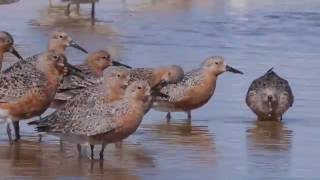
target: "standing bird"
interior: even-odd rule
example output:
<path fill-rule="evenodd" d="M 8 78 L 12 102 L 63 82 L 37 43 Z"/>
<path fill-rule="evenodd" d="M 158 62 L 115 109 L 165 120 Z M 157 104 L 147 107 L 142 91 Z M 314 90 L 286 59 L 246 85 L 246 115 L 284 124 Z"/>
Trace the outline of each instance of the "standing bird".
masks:
<path fill-rule="evenodd" d="M 73 47 L 82 51 L 83 52 L 87 53 L 87 51 L 80 46 L 69 36 L 64 32 L 53 32 L 50 37 L 48 45 L 48 51 L 53 50 L 59 53 L 64 54 L 67 47 Z M 28 71 L 28 69 L 33 69 L 36 63 L 35 62 L 40 54 L 36 54 L 36 55 L 29 57 L 14 64 L 7 69 L 2 72 L 6 74 L 12 73 L 16 73 L 16 71 Z"/>
<path fill-rule="evenodd" d="M 225 64 L 223 58 L 217 56 L 215 57 L 211 57 L 207 59 L 202 63 L 200 68 L 192 70 L 186 73 L 185 74 L 183 79 L 175 84 L 169 84 L 162 88 L 160 92 L 169 96 L 166 98 L 160 97 L 155 100 L 153 107 L 154 109 L 163 112 L 168 112 L 167 119 L 170 120 L 171 116 L 170 112 L 185 112 L 188 114 L 188 118 L 191 119 L 191 110 L 198 108 L 202 106 L 207 103 L 214 93 L 216 86 L 216 82 L 219 75 L 226 71 L 229 71 L 235 73 L 243 74 L 242 72 Z"/>
<path fill-rule="evenodd" d="M 259 120 L 282 120 L 282 115 L 293 105 L 294 101 L 294 96 L 287 80 L 284 79 L 277 75 L 273 70 L 273 68 L 269 69 L 264 75 L 253 81 L 248 90 L 246 97 L 246 103 L 253 112 L 257 115 Z"/>
<path fill-rule="evenodd" d="M 110 54 L 106 51 L 101 50 L 90 54 L 89 55 L 86 60 L 83 64 L 75 65 L 83 74 L 83 78 L 70 74 L 65 77 L 62 84 L 59 86 L 54 103 L 57 104 L 65 103 L 69 99 L 84 89 L 97 83 L 101 82 L 101 78 L 103 75 L 104 70 L 111 66 L 122 66 L 128 68 L 132 68 L 129 66 L 116 61 L 112 60 Z"/>
<path fill-rule="evenodd" d="M 67 69 L 74 68 L 68 64 L 66 58 L 63 54 L 53 51 L 49 51 L 38 56 L 33 69 L 28 69 L 28 71 L 16 71 L 16 73 L 4 74 L 0 77 L 0 119 L 7 123 L 7 132 L 10 142 L 12 142 L 10 122 L 12 122 L 15 130 L 16 140 L 20 140 L 19 125 L 19 120 L 26 119 L 41 115 L 49 106 L 55 95 L 58 86 L 63 79 L 63 77 Z"/>
<path fill-rule="evenodd" d="M 11 53 L 21 60 L 23 59 L 17 51 L 15 50 L 14 45 L 14 40 L 12 36 L 12 35 L 7 32 L 3 31 L 0 31 L 0 71 L 2 67 L 2 63 L 4 58 L 4 53 L 9 52 Z"/>
<path fill-rule="evenodd" d="M 113 101 L 112 103 L 106 103 L 103 96 L 98 96 L 94 101 L 94 103 L 86 103 L 87 107 L 77 111 L 66 117 L 61 117 L 54 114 L 49 116 L 45 122 L 46 123 L 40 123 L 37 127 L 38 132 L 48 132 L 48 133 L 59 137 L 72 143 L 80 144 L 89 143 L 91 148 L 91 158 L 94 159 L 94 145 L 103 144 L 99 155 L 101 160 L 104 158 L 104 150 L 107 144 L 123 140 L 136 131 L 142 120 L 144 115 L 144 109 L 147 105 L 151 106 L 151 93 L 150 87 L 146 81 L 135 81 L 128 86 L 126 90 L 123 98 L 117 101 Z"/>
<path fill-rule="evenodd" d="M 31 125 L 46 125 L 48 122 L 53 124 L 55 119 L 67 119 L 78 115 L 79 112 L 84 113 L 90 110 L 90 109 L 95 103 L 96 99 L 102 99 L 106 103 L 110 103 L 114 101 L 120 100 L 124 96 L 125 90 L 128 85 L 129 77 L 129 70 L 123 67 L 109 67 L 104 71 L 102 81 L 94 86 L 88 87 L 82 90 L 72 98 L 66 101 L 66 103 L 60 107 L 60 108 L 50 115 L 39 120 L 33 121 L 27 124 Z M 78 143 L 79 156 L 81 151 L 81 147 Z"/>

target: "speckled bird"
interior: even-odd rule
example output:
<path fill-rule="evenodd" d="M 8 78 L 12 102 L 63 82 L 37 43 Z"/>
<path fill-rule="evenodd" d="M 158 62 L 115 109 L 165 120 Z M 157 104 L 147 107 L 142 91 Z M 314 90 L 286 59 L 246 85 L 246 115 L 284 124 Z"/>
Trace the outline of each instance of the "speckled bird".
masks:
<path fill-rule="evenodd" d="M 214 57 L 211 57 L 207 59 L 202 63 L 200 68 L 192 70 L 186 73 L 185 74 L 182 80 L 175 84 L 169 84 L 161 89 L 161 93 L 168 95 L 170 97 L 166 98 L 161 97 L 157 98 L 152 107 L 156 110 L 164 112 L 168 112 L 167 117 L 168 121 L 171 117 L 170 112 L 185 112 L 188 114 L 188 118 L 191 119 L 191 110 L 198 108 L 206 104 L 213 95 L 216 87 L 216 82 L 219 75 L 226 71 L 229 71 L 235 73 L 243 74 L 242 72 L 225 64 L 223 58 L 218 56 Z"/>
<path fill-rule="evenodd" d="M 41 124 L 40 122 L 36 129 L 40 132 L 47 132 L 50 134 L 61 137 L 62 139 L 72 143 L 81 144 L 89 143 L 91 148 L 91 158 L 94 159 L 94 145 L 103 144 L 100 153 L 100 159 L 103 159 L 104 150 L 107 144 L 116 142 L 124 139 L 136 131 L 144 116 L 144 108 L 151 105 L 151 99 L 150 87 L 146 81 L 135 81 L 129 85 L 125 91 L 125 94 L 123 98 L 117 101 L 113 101 L 112 103 L 106 103 L 103 96 L 99 96 L 91 102 L 85 102 L 86 108 L 67 114 L 67 116 L 59 116 L 59 112 L 48 116 Z"/>
<path fill-rule="evenodd" d="M 293 105 L 294 101 L 294 96 L 288 81 L 282 78 L 275 73 L 272 69 L 268 70 L 264 75 L 253 81 L 248 90 L 246 97 L 246 103 L 253 112 L 257 115 L 259 120 L 281 120 L 284 113 Z"/>
<path fill-rule="evenodd" d="M 14 126 L 16 136 L 16 140 L 20 140 L 19 125 L 19 120 L 26 119 L 41 115 L 49 106 L 55 95 L 58 86 L 62 80 L 65 73 L 68 68 L 74 68 L 68 64 L 64 55 L 54 51 L 49 51 L 38 56 L 33 69 L 28 69 L 28 71 L 16 71 L 16 73 L 4 74 L 0 77 L 0 118 L 2 121 L 7 123 L 7 131 L 10 142 L 12 142 L 10 123 L 11 121 Z"/>
<path fill-rule="evenodd" d="M 49 123 L 47 122 L 54 123 L 52 119 L 67 119 L 71 117 L 75 114 L 84 112 L 94 104 L 97 99 L 102 98 L 105 103 L 110 103 L 114 101 L 119 100 L 124 97 L 125 90 L 128 85 L 129 77 L 129 69 L 122 67 L 109 67 L 104 71 L 102 80 L 94 86 L 90 86 L 84 89 L 77 94 L 71 99 L 66 101 L 67 102 L 63 105 L 51 115 L 39 120 L 33 121 L 28 124 L 31 125 L 41 125 Z M 78 143 L 79 156 L 81 151 L 81 147 Z"/>
<path fill-rule="evenodd" d="M 23 59 L 20 55 L 16 50 L 14 47 L 14 41 L 13 36 L 9 33 L 5 31 L 0 31 L 0 71 L 2 67 L 2 63 L 4 59 L 4 54 L 7 52 L 11 53 L 21 60 Z"/>
<path fill-rule="evenodd" d="M 71 74 L 67 75 L 64 79 L 62 84 L 59 86 L 58 91 L 59 93 L 56 94 L 56 101 L 59 101 L 58 105 L 59 104 L 63 103 L 77 94 L 84 89 L 88 87 L 98 83 L 101 82 L 104 70 L 109 67 L 112 66 L 122 66 L 128 68 L 132 68 L 129 66 L 121 63 L 117 61 L 111 59 L 111 56 L 107 51 L 101 50 L 90 54 L 89 55 L 83 64 L 75 65 L 81 71 L 83 75 L 82 78 L 79 77 Z"/>

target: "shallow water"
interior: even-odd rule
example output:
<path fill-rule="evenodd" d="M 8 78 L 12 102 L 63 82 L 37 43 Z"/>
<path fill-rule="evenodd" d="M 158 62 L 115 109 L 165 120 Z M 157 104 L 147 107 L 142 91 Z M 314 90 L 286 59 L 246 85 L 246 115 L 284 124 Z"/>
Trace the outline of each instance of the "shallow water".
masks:
<path fill-rule="evenodd" d="M 46 136 L 40 144 L 32 128 L 24 125 L 22 129 L 22 142 L 9 146 L 3 126 L 0 132 L 0 174 L 5 177 L 36 179 L 50 178 L 55 179 L 91 179 L 95 178 L 122 179 L 258 179 L 317 179 L 320 175 L 319 169 L 320 125 L 318 108 L 320 104 L 320 70 L 319 55 L 320 39 L 320 2 L 316 0 L 301 1 L 297 0 L 285 0 L 281 1 L 269 0 L 260 1 L 248 0 L 146 0 L 104 0 L 97 3 L 95 27 L 91 27 L 90 5 L 83 5 L 78 16 L 73 10 L 69 18 L 64 15 L 64 8 L 59 1 L 52 0 L 52 5 L 43 0 L 22 0 L 6 5 L 0 0 L 0 29 L 10 31 L 15 37 L 18 49 L 24 57 L 40 52 L 46 48 L 47 36 L 52 30 L 61 28 L 71 34 L 73 38 L 90 51 L 101 49 L 109 49 L 113 56 L 134 67 L 163 65 L 172 63 L 181 64 L 187 70 L 196 67 L 204 58 L 214 55 L 223 55 L 229 64 L 246 72 L 243 76 L 226 73 L 220 76 L 214 97 L 202 108 L 194 111 L 191 123 L 184 119 L 187 115 L 180 113 L 174 114 L 174 119 L 169 123 L 164 120 L 165 114 L 152 111 L 148 113 L 138 131 L 126 140 L 121 150 L 115 149 L 113 144 L 107 147 L 106 160 L 102 163 L 78 158 L 75 146 L 70 144 L 60 145 L 58 138 Z M 244 98 L 250 82 L 272 67 L 279 74 L 289 80 L 296 98 L 295 104 L 285 116 L 283 122 L 257 122 L 254 115 L 245 105 Z M 80 63 L 84 58 L 84 54 L 76 50 L 70 49 L 67 56 L 74 63 Z M 14 59 L 10 55 L 4 66 L 11 65 Z"/>

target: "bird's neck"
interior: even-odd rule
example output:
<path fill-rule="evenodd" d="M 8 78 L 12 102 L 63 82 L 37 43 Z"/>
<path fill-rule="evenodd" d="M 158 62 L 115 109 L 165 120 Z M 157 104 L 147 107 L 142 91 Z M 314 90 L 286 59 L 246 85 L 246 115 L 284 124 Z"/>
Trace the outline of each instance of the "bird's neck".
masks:
<path fill-rule="evenodd" d="M 124 94 L 124 90 L 120 87 L 112 86 L 108 86 L 107 88 L 103 87 L 101 88 L 104 89 L 103 94 L 103 99 L 105 103 L 109 103 L 120 99 L 122 98 Z"/>
<path fill-rule="evenodd" d="M 47 85 L 47 89 L 51 91 L 55 92 L 58 86 L 62 80 L 63 78 L 63 71 L 59 71 L 57 68 L 50 66 L 52 65 L 41 63 L 43 62 L 37 62 L 36 67 L 37 69 L 43 73 L 48 83 Z"/>
<path fill-rule="evenodd" d="M 98 67 L 94 64 L 89 61 L 86 62 L 88 67 L 89 67 L 90 72 L 92 73 L 97 77 L 102 77 L 104 69 Z"/>
<path fill-rule="evenodd" d="M 207 83 L 213 83 L 215 84 L 217 80 L 218 76 L 217 74 L 216 76 L 216 74 L 209 71 L 203 70 L 202 72 L 203 80 Z"/>
<path fill-rule="evenodd" d="M 65 54 L 66 46 L 62 45 L 63 44 L 49 43 L 48 50 L 53 50 L 59 53 L 64 54 Z"/>
<path fill-rule="evenodd" d="M 152 87 L 159 83 L 162 79 L 162 78 L 166 72 L 164 68 L 158 68 L 154 70 L 153 73 L 152 80 L 152 84 L 149 85 Z"/>

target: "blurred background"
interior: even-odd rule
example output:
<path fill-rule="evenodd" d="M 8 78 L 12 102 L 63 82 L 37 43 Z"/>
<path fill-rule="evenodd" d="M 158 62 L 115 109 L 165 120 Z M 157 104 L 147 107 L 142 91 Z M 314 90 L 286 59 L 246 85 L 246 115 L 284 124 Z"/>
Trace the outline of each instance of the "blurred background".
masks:
<path fill-rule="evenodd" d="M 24 58 L 44 51 L 47 45 L 48 35 L 55 30 L 63 30 L 70 34 L 73 39 L 90 52 L 102 49 L 108 50 L 114 58 L 134 67 L 152 67 L 173 64 L 181 65 L 186 71 L 198 67 L 203 60 L 209 56 L 218 55 L 225 57 L 227 63 L 243 71 L 243 76 L 227 73 L 220 75 L 214 97 L 205 106 L 194 111 L 192 122 L 185 121 L 186 115 L 182 113 L 174 113 L 171 122 L 165 121 L 165 114 L 153 111 L 149 111 L 137 132 L 126 140 L 122 150 L 115 149 L 113 144 L 108 145 L 104 163 L 77 158 L 76 146 L 65 143 L 61 145 L 58 139 L 47 135 L 40 145 L 32 128 L 24 124 L 22 128 L 22 141 L 11 146 L 8 145 L 5 127 L 0 127 L 0 173 L 3 178 L 54 179 L 107 179 L 226 179 L 317 179 L 320 175 L 319 171 L 320 123 L 319 107 L 320 103 L 320 65 L 319 61 L 320 53 L 320 0 L 284 0 L 280 1 L 272 0 L 257 1 L 253 0 L 75 0 L 0 0 L 0 30 L 9 31 L 14 37 L 19 51 Z M 250 84 L 253 80 L 262 75 L 272 67 L 281 76 L 289 81 L 295 95 L 295 105 L 285 114 L 283 122 L 257 122 L 255 116 L 244 103 L 245 95 Z M 81 63 L 85 58 L 84 53 L 69 48 L 66 55 L 73 64 Z M 8 56 L 3 68 L 10 66 L 16 58 Z"/>

